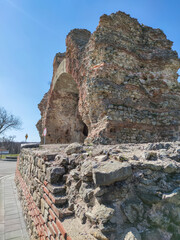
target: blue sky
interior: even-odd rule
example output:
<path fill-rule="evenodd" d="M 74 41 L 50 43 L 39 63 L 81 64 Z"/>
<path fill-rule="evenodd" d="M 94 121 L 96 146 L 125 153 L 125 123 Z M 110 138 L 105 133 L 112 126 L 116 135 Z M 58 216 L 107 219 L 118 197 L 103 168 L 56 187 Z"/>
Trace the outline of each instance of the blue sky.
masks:
<path fill-rule="evenodd" d="M 138 19 L 139 22 L 152 27 L 162 29 L 169 39 L 174 42 L 173 49 L 177 51 L 180 57 L 180 16 L 179 12 L 180 8 L 180 0 L 83 0 L 0 0 L 0 95 L 0 106 L 2 106 L 8 111 L 21 118 L 23 126 L 21 131 L 9 131 L 5 135 L 15 135 L 17 141 L 23 141 L 26 133 L 29 135 L 28 141 L 39 141 L 39 136 L 35 126 L 36 122 L 40 119 L 40 113 L 37 107 L 43 96 L 49 89 L 49 83 L 52 77 L 52 65 L 53 59 L 56 53 L 65 51 L 65 38 L 69 31 L 74 28 L 85 28 L 93 32 L 96 28 L 98 24 L 100 16 L 105 13 L 110 14 L 117 11 L 123 11 Z"/>

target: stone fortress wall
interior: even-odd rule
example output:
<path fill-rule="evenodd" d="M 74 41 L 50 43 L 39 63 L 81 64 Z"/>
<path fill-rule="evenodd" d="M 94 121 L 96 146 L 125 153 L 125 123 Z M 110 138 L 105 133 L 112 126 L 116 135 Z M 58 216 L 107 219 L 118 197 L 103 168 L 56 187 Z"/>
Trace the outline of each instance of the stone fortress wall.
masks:
<path fill-rule="evenodd" d="M 75 141 L 80 142 L 107 144 L 126 143 L 154 142 L 161 141 L 172 141 L 180 139 L 180 85 L 177 80 L 178 76 L 177 72 L 180 66 L 180 61 L 176 52 L 171 49 L 172 43 L 160 29 L 155 29 L 139 24 L 137 20 L 122 12 L 118 12 L 109 16 L 103 15 L 95 32 L 91 34 L 88 30 L 82 29 L 75 29 L 70 32 L 66 39 L 66 53 L 58 53 L 55 57 L 53 65 L 53 76 L 50 90 L 44 97 L 39 105 L 41 113 L 41 120 L 36 124 L 41 137 L 43 128 L 47 127 L 47 143 L 70 143 Z"/>
<path fill-rule="evenodd" d="M 66 38 L 67 52 L 56 54 L 53 65 L 53 77 L 49 92 L 45 94 L 39 106 L 41 113 L 41 120 L 36 124 L 41 137 L 43 129 L 47 127 L 46 145 L 41 145 L 35 149 L 22 149 L 19 157 L 16 174 L 16 183 L 23 208 L 28 229 L 32 240 L 161 240 L 180 240 L 180 109 L 180 85 L 177 80 L 180 63 L 176 52 L 171 49 L 172 44 L 160 29 L 155 29 L 139 24 L 137 20 L 122 12 L 109 15 L 103 15 L 96 30 L 93 34 L 83 29 L 73 29 Z"/>

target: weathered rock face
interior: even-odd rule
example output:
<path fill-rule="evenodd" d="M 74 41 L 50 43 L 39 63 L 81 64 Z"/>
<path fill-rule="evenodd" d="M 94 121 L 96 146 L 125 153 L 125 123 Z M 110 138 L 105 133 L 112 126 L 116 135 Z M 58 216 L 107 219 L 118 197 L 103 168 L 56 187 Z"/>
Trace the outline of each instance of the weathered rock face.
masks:
<path fill-rule="evenodd" d="M 23 149 L 21 152 L 16 177 L 16 181 L 23 206 L 27 224 L 32 240 L 37 239 L 42 239 L 45 235 L 50 239 L 60 239 L 61 235 L 65 239 L 72 240 L 151 240 L 180 240 L 180 142 L 172 143 L 131 144 L 111 145 L 85 146 L 79 144 L 61 145 L 47 145 L 34 149 Z"/>
<path fill-rule="evenodd" d="M 55 65 L 51 88 L 48 94 L 49 101 L 46 101 L 47 95 L 39 106 L 42 115 L 42 119 L 37 126 L 41 135 L 42 128 L 46 126 L 49 134 L 47 142 L 62 142 L 83 141 L 86 137 L 86 142 L 91 142 L 104 144 L 125 143 L 130 142 L 134 143 L 141 142 L 171 141 L 180 139 L 180 85 L 177 80 L 177 72 L 180 66 L 180 62 L 177 53 L 171 49 L 172 42 L 168 40 L 163 32 L 159 29 L 155 29 L 139 24 L 137 20 L 121 12 L 107 16 L 103 15 L 96 30 L 92 35 L 87 30 L 75 29 L 70 32 L 66 39 L 67 50 L 65 55 L 60 55 L 65 58 L 57 68 L 59 62 Z M 66 79 L 67 75 L 71 79 L 71 83 L 76 91 L 72 93 Z M 66 136 L 65 131 L 71 133 L 72 138 Z M 65 84 L 66 92 L 61 86 L 61 82 Z M 62 122 L 68 122 L 66 126 Z"/>
<path fill-rule="evenodd" d="M 48 103 L 48 109 L 46 109 L 45 124 L 44 124 L 48 130 L 46 138 L 48 143 L 59 143 L 57 142 L 65 143 L 78 141 L 82 143 L 85 137 L 83 133 L 85 125 L 82 121 L 78 109 L 78 90 L 75 82 L 69 74 L 63 73 L 55 84 L 54 89 L 50 95 L 50 99 Z"/>

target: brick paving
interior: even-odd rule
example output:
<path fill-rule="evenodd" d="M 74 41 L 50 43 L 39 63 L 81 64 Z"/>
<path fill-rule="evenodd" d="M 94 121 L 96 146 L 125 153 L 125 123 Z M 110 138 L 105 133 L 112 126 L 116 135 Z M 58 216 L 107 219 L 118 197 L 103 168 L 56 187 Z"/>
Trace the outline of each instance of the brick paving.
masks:
<path fill-rule="evenodd" d="M 0 178 L 0 240 L 29 240 L 29 239 L 25 224 L 20 203 L 18 199 L 17 194 L 16 188 L 14 180 L 14 174 L 13 174 Z"/>

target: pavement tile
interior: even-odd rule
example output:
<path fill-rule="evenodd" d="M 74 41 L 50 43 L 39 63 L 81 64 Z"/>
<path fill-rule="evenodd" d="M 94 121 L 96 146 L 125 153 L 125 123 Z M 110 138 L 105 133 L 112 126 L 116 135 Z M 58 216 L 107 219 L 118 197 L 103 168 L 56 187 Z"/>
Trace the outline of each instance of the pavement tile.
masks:
<path fill-rule="evenodd" d="M 21 225 L 19 224 L 15 224 L 13 225 L 8 225 L 10 226 L 6 225 L 5 226 L 5 233 L 17 230 L 20 230 L 21 229 Z"/>
<path fill-rule="evenodd" d="M 9 219 L 8 222 L 5 222 L 5 227 L 7 225 L 20 224 L 21 224 L 20 219 L 18 218 L 14 219 Z"/>
<path fill-rule="evenodd" d="M 0 234 L 3 233 L 4 229 L 4 224 L 0 223 Z"/>
<path fill-rule="evenodd" d="M 16 208 L 17 205 L 15 203 L 11 204 L 6 204 L 5 202 L 5 209 L 8 208 Z"/>
<path fill-rule="evenodd" d="M 6 207 L 5 205 L 5 211 L 11 211 L 17 209 L 16 206 L 12 206 Z"/>
<path fill-rule="evenodd" d="M 10 240 L 26 240 L 22 237 L 17 237 L 9 239 Z"/>
<path fill-rule="evenodd" d="M 19 218 L 19 214 L 13 214 L 11 215 L 5 215 L 5 221 L 11 219 L 15 219 Z"/>
<path fill-rule="evenodd" d="M 6 204 L 9 203 L 10 204 L 14 203 L 14 199 L 11 198 L 9 199 L 4 198 L 6 199 Z"/>
<path fill-rule="evenodd" d="M 17 209 L 13 209 L 15 210 L 5 211 L 5 216 L 14 215 L 14 214 L 18 214 L 18 210 Z"/>
<path fill-rule="evenodd" d="M 18 236 L 18 238 L 22 237 L 22 231 L 20 230 L 15 230 L 17 231 L 13 231 L 5 233 L 5 240 L 14 239 L 12 238 L 17 238 Z"/>

